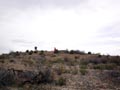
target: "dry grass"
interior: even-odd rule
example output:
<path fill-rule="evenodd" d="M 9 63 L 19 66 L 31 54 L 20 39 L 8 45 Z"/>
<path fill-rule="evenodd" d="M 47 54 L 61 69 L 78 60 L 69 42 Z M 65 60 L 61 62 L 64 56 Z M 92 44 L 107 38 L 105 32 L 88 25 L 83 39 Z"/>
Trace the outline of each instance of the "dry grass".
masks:
<path fill-rule="evenodd" d="M 108 86 L 111 85 L 113 89 L 114 85 L 113 84 L 115 80 L 112 76 L 112 80 L 114 80 L 110 82 L 111 79 L 109 77 L 106 71 L 120 71 L 120 57 L 118 56 L 101 56 L 93 54 L 78 54 L 60 53 L 55 54 L 51 51 L 47 52 L 48 51 L 39 51 L 36 53 L 32 52 L 34 51 L 30 51 L 25 53 L 23 52 L 20 53 L 16 52 L 17 53 L 11 52 L 10 54 L 6 55 L 0 55 L 0 68 L 4 68 L 8 69 L 12 68 L 16 70 L 33 71 L 38 71 L 42 68 L 48 68 L 52 71 L 54 78 L 54 82 L 48 84 L 30 85 L 26 85 L 22 87 L 21 86 L 18 90 L 57 90 L 61 90 L 62 86 L 61 88 L 62 85 L 67 87 L 71 86 L 75 87 L 75 83 L 80 83 L 79 89 L 81 86 L 81 88 L 84 87 L 88 88 L 90 87 L 95 89 L 90 89 L 92 90 L 97 90 L 104 89 L 104 88 L 97 87 L 97 86 L 98 85 L 93 83 L 98 83 L 102 86 L 106 82 Z M 117 74 L 117 78 L 114 78 L 116 79 L 120 78 L 120 75 L 118 74 Z M 103 80 L 104 76 L 105 78 L 107 77 L 106 81 Z M 56 87 L 59 87 L 59 89 L 52 89 Z M 108 90 L 110 89 L 110 88 L 106 86 Z M 116 74 L 113 74 L 114 77 Z M 103 72 L 103 76 L 101 76 L 102 74 Z M 82 90 L 86 90 L 88 89 L 84 89 Z M 43 72 L 45 72 L 44 69 Z M 96 89 L 94 88 L 96 87 Z M 11 88 L 10 90 L 12 90 Z M 14 89 L 16 90 L 18 89 Z M 75 90 L 77 90 L 76 88 Z M 68 83 L 70 84 L 67 84 Z"/>

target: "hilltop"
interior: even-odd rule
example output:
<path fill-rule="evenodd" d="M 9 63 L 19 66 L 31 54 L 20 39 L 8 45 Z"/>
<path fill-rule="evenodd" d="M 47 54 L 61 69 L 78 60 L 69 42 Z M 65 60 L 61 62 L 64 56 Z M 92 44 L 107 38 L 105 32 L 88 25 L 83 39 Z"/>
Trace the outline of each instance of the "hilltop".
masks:
<path fill-rule="evenodd" d="M 0 90 L 51 90 L 119 90 L 120 88 L 120 56 L 113 56 L 107 55 L 93 54 L 90 52 L 86 53 L 82 51 L 76 50 L 69 50 L 71 51 L 65 50 L 60 50 L 54 49 L 54 51 L 38 51 L 36 46 L 34 51 L 25 50 L 27 51 L 25 52 L 11 52 L 8 54 L 4 54 L 0 55 Z"/>

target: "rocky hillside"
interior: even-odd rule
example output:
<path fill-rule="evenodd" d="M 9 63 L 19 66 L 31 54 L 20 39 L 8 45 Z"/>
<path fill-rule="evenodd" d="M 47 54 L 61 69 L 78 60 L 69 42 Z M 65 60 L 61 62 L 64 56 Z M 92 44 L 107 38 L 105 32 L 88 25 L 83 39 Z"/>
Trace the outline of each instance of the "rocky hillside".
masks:
<path fill-rule="evenodd" d="M 8 54 L 4 54 L 0 55 L 0 90 L 119 90 L 120 88 L 120 57 L 118 56 L 103 55 L 97 54 L 91 54 L 91 52 L 87 52 L 89 53 L 87 54 L 83 52 L 72 50 L 71 51 L 65 50 L 59 50 L 55 49 L 54 51 L 40 51 L 34 50 L 36 51 L 31 51 L 27 50 L 26 52 L 12 52 Z"/>

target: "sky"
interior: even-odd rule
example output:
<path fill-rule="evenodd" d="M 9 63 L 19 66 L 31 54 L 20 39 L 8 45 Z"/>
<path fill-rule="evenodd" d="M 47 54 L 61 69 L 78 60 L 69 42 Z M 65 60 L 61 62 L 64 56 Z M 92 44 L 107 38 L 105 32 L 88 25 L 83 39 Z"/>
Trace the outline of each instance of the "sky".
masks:
<path fill-rule="evenodd" d="M 86 52 L 90 51 L 96 53 L 115 55 L 120 55 L 120 0 L 0 0 L 0 53 L 4 53 L 12 51 L 20 51 L 33 50 L 35 45 L 36 46 L 37 46 L 39 50 L 51 50 L 55 47 L 59 49 L 67 49 L 71 50 L 71 49 L 84 51 Z"/>

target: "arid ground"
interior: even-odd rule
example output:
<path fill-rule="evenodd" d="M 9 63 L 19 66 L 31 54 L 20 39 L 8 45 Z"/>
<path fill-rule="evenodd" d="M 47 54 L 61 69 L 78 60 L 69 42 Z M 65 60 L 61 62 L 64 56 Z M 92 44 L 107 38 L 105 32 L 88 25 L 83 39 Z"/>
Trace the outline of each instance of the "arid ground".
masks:
<path fill-rule="evenodd" d="M 37 51 L 39 50 L 32 51 L 26 50 L 26 52 L 11 52 L 8 54 L 4 54 L 0 55 L 0 90 L 120 90 L 120 56 L 113 56 L 107 55 L 93 54 L 90 52 L 86 53 L 76 50 L 70 50 L 72 51 L 64 50 L 44 51 Z"/>

